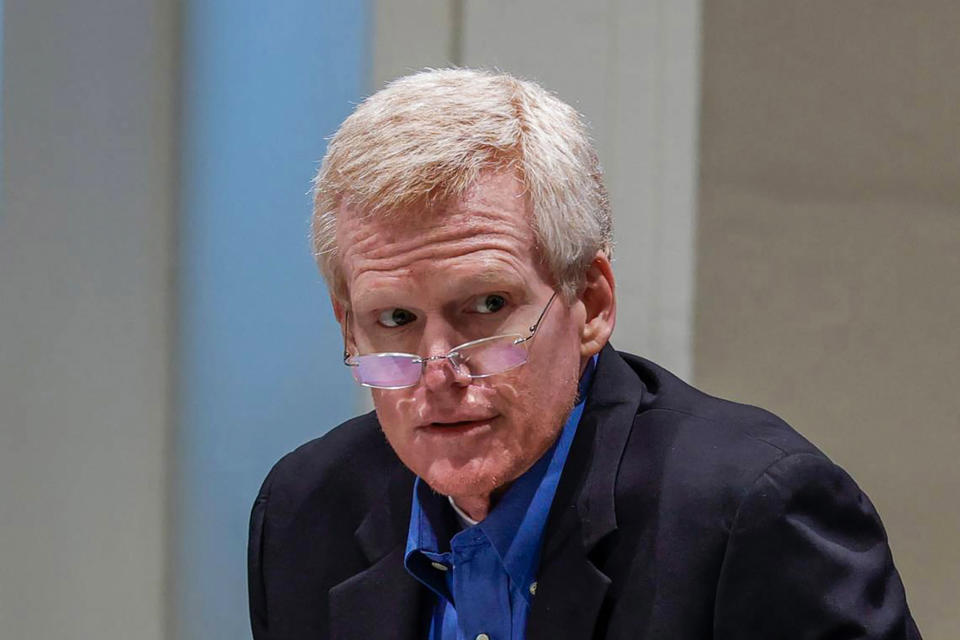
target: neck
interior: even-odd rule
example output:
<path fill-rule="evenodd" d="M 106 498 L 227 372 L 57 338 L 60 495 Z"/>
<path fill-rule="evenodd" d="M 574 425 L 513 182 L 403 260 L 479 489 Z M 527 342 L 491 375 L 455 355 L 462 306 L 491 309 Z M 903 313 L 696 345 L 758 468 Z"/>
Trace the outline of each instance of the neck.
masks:
<path fill-rule="evenodd" d="M 454 504 L 472 520 L 479 522 L 485 519 L 488 515 L 493 506 L 490 495 L 485 496 L 450 497 Z"/>
<path fill-rule="evenodd" d="M 509 487 L 511 483 L 497 488 L 493 493 L 476 496 L 449 496 L 451 502 L 472 520 L 479 522 L 485 519 L 496 504 L 499 498 Z"/>

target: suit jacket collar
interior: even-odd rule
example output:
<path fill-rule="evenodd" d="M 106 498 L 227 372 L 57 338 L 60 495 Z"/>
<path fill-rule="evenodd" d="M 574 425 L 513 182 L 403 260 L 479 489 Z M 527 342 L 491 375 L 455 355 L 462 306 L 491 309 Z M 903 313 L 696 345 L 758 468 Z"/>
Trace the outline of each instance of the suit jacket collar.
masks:
<path fill-rule="evenodd" d="M 600 541 L 616 530 L 615 488 L 620 462 L 638 407 L 649 400 L 650 393 L 633 369 L 608 344 L 600 354 L 587 402 L 546 523 L 538 588 L 527 623 L 527 640 L 561 637 L 572 640 L 591 637 L 610 579 L 592 563 L 589 555 Z M 332 637 L 348 640 L 373 637 L 410 640 L 426 636 L 425 620 L 430 600 L 424 588 L 404 570 L 403 561 L 414 476 L 397 461 L 383 500 L 373 507 L 354 534 L 370 566 L 329 590 Z"/>
<path fill-rule="evenodd" d="M 639 377 L 611 346 L 607 345 L 601 353 L 596 376 L 588 398 L 581 424 L 558 492 L 562 492 L 554 504 L 575 503 L 582 525 L 582 540 L 585 550 L 590 551 L 604 537 L 616 529 L 615 487 L 621 461 L 639 406 L 647 402 L 649 394 Z"/>
<path fill-rule="evenodd" d="M 591 553 L 603 539 L 617 529 L 615 493 L 619 467 L 639 406 L 649 400 L 650 393 L 635 372 L 608 344 L 601 353 L 595 376 L 580 425 L 562 476 L 547 525 L 537 594 L 534 599 L 527 625 L 527 640 L 534 640 L 560 637 L 572 640 L 592 638 L 598 614 L 611 580 L 591 561 Z"/>

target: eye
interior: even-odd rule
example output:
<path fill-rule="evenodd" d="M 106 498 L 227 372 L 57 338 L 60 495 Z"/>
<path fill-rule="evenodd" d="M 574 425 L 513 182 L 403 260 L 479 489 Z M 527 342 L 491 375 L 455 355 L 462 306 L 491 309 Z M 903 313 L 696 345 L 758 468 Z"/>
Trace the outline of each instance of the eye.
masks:
<path fill-rule="evenodd" d="M 416 315 L 409 311 L 401 308 L 393 308 L 382 311 L 378 318 L 378 322 L 385 327 L 396 327 L 408 324 L 416 320 Z"/>
<path fill-rule="evenodd" d="M 506 300 L 503 296 L 496 294 L 489 294 L 475 298 L 473 309 L 474 312 L 485 314 L 495 313 L 503 308 L 506 304 Z"/>

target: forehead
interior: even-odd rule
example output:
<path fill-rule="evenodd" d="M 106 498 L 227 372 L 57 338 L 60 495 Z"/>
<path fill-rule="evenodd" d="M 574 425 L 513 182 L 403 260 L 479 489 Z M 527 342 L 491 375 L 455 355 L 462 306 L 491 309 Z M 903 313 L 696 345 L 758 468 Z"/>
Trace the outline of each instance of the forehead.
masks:
<path fill-rule="evenodd" d="M 404 211 L 386 219 L 365 218 L 349 208 L 342 208 L 338 216 L 337 240 L 347 286 L 354 303 L 364 294 L 379 295 L 385 290 L 409 287 L 455 288 L 465 282 L 505 280 L 522 282 L 546 279 L 537 257 L 535 235 L 522 184 L 511 174 L 486 175 L 459 200 L 431 211 Z"/>

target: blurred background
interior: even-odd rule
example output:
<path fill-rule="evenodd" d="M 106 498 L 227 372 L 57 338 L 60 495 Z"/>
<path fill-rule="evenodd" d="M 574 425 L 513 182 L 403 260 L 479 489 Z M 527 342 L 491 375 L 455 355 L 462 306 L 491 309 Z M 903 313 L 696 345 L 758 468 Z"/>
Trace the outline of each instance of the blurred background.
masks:
<path fill-rule="evenodd" d="M 0 0 L 0 142 L 0 637 L 34 639 L 249 638 L 245 576 L 246 519 L 260 483 L 276 458 L 357 412 L 367 402 L 342 369 L 340 336 L 306 242 L 310 183 L 329 136 L 357 102 L 391 78 L 430 66 L 492 66 L 542 82 L 588 118 L 608 177 L 615 215 L 620 315 L 614 345 L 648 356 L 712 393 L 763 406 L 780 414 L 845 467 L 871 497 L 884 519 L 916 619 L 926 638 L 952 638 L 960 626 L 960 467 L 960 109 L 960 2 L 943 1 L 581 0 L 407 0 L 328 1 Z"/>

